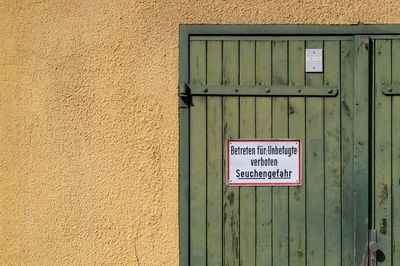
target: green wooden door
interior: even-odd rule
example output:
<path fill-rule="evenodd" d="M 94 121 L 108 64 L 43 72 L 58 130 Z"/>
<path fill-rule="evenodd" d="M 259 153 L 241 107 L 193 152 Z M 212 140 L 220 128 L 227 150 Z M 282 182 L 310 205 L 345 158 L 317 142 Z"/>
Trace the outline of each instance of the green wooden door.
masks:
<path fill-rule="evenodd" d="M 378 37 L 372 37 L 373 51 L 371 56 L 373 60 L 372 77 L 373 82 L 372 111 L 373 116 L 371 129 L 372 139 L 372 181 L 371 192 L 373 199 L 371 206 L 371 224 L 377 231 L 377 241 L 381 248 L 378 258 L 382 262 L 378 265 L 400 265 L 400 148 L 400 41 L 398 37 Z"/>
<path fill-rule="evenodd" d="M 188 75 L 181 99 L 181 148 L 180 160 L 181 220 L 181 265 L 272 265 L 276 266 L 297 265 L 368 265 L 368 229 L 377 228 L 377 240 L 381 249 L 378 253 L 378 265 L 400 265 L 400 213 L 396 204 L 400 198 L 400 125 L 400 39 L 386 36 L 298 36 L 284 37 L 262 36 L 203 36 L 189 37 Z M 226 154 L 227 140 L 238 138 L 293 138 L 302 140 L 302 167 L 303 185 L 298 187 L 227 187 Z M 324 56 L 323 73 L 305 73 L 305 48 L 322 48 Z"/>

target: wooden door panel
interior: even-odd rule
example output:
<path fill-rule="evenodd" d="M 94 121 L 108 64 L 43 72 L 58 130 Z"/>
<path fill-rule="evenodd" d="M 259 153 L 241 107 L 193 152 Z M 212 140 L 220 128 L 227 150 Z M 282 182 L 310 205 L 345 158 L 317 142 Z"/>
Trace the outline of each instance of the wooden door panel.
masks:
<path fill-rule="evenodd" d="M 247 85 L 267 86 L 271 85 L 332 86 L 339 89 L 337 97 L 294 97 L 239 96 L 192 96 L 190 106 L 190 181 L 189 257 L 191 265 L 354 265 L 354 244 L 353 113 L 353 94 L 354 44 L 352 40 L 314 38 L 282 39 L 258 39 L 201 40 L 197 37 L 190 44 L 190 83 L 208 85 Z M 299 187 L 230 187 L 226 185 L 226 172 L 225 151 L 228 138 L 300 138 L 303 144 L 303 185 Z M 324 73 L 304 73 L 304 48 L 324 48 Z"/>

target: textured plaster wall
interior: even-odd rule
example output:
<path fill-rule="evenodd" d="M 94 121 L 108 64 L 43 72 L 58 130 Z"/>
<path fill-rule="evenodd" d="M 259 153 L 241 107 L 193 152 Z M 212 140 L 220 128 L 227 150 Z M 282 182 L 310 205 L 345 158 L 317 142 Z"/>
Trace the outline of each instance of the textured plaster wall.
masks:
<path fill-rule="evenodd" d="M 178 106 L 177 95 L 178 73 L 178 25 L 193 23 L 259 23 L 274 24 L 299 23 L 303 24 L 370 23 L 399 23 L 400 1 L 377 1 L 331 0 L 209 1 L 147 1 L 143 0 L 113 1 L 90 0 L 86 1 L 50 1 L 2 0 L 0 7 L 0 265 L 178 265 Z"/>

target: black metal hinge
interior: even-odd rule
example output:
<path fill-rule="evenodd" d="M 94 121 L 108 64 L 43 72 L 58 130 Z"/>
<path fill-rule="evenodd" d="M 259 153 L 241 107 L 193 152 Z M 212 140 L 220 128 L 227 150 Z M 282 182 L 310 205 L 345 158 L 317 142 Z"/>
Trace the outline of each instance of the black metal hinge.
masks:
<path fill-rule="evenodd" d="M 259 86 L 243 85 L 212 85 L 190 84 L 181 84 L 179 89 L 180 97 L 195 96 L 266 96 L 279 96 L 302 97 L 334 97 L 338 95 L 338 89 L 333 86 L 297 86 L 293 85 L 289 86 L 283 85 Z"/>

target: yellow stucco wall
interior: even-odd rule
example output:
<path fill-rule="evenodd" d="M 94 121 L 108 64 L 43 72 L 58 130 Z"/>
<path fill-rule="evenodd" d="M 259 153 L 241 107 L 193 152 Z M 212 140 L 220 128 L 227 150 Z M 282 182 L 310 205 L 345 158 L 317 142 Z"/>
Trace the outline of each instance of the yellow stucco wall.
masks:
<path fill-rule="evenodd" d="M 193 23 L 263 23 L 267 24 L 308 23 L 399 23 L 400 2 L 395 0 L 370 1 L 336 0 L 206 1 L 147 1 L 143 0 L 115 1 L 90 0 L 86 1 L 24 1 L 2 0 L 0 7 L 0 265 L 178 265 L 178 245 L 178 25 Z"/>

